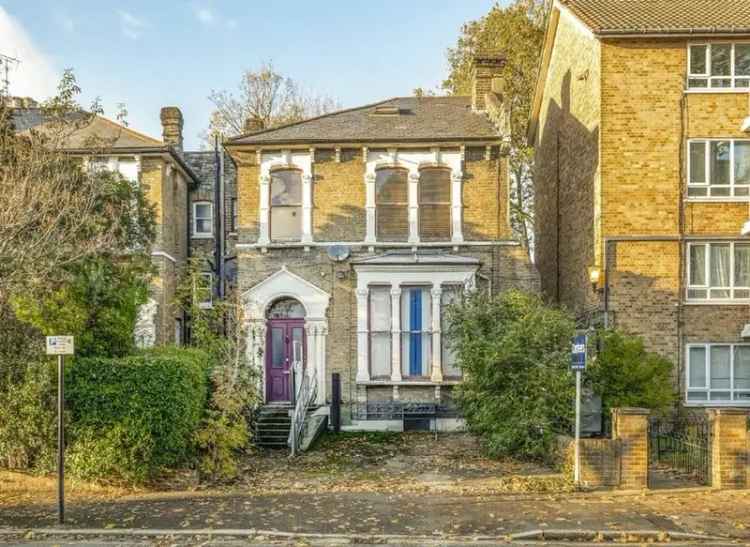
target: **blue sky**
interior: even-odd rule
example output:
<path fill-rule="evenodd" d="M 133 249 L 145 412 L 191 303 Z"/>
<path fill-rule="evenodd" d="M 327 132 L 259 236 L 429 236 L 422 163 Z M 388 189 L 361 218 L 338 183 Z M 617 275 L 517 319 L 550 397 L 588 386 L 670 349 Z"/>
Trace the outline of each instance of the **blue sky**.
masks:
<path fill-rule="evenodd" d="M 200 147 L 199 133 L 205 128 L 212 107 L 207 97 L 211 90 L 234 89 L 244 68 L 257 68 L 263 61 L 271 60 L 278 71 L 295 79 L 312 93 L 332 96 L 346 108 L 393 96 L 410 94 L 415 87 L 437 87 L 447 72 L 445 50 L 456 42 L 461 25 L 488 12 L 495 0 L 320 0 L 314 1 L 200 0 L 180 2 L 132 0 L 128 2 L 37 0 L 0 0 L 0 53 L 21 57 L 22 64 L 11 72 L 11 93 L 41 97 L 51 93 L 63 67 L 73 67 L 83 90 L 84 104 L 100 95 L 107 115 L 114 116 L 116 103 L 126 103 L 131 127 L 159 137 L 160 131 L 158 115 L 161 105 L 178 105 L 184 114 L 186 147 L 193 149 Z"/>

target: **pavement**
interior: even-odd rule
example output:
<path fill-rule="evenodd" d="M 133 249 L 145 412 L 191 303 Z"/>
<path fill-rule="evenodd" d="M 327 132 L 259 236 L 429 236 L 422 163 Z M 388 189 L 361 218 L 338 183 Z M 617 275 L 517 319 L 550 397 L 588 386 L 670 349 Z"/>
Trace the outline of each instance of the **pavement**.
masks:
<path fill-rule="evenodd" d="M 227 493 L 186 495 L 182 493 L 144 498 L 68 504 L 66 525 L 58 528 L 54 504 L 0 507 L 0 542 L 23 544 L 46 544 L 45 532 L 53 531 L 52 541 L 104 541 L 108 544 L 125 539 L 125 543 L 167 541 L 165 544 L 259 543 L 306 544 L 416 542 L 420 544 L 436 544 L 538 540 L 595 541 L 609 534 L 620 543 L 630 538 L 637 543 L 661 540 L 697 542 L 704 537 L 720 543 L 750 543 L 750 491 L 720 492 L 707 489 L 655 492 L 579 493 L 560 495 L 510 495 L 486 497 L 368 493 L 294 493 L 256 496 L 247 494 Z M 645 540 L 638 533 L 648 532 Z"/>

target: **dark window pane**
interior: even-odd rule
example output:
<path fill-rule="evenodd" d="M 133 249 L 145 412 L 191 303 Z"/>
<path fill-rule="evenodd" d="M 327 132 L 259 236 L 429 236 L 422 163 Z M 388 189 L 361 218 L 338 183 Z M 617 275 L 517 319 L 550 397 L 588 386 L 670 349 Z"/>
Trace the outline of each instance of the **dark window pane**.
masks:
<path fill-rule="evenodd" d="M 450 203 L 450 171 L 446 169 L 424 169 L 420 172 L 419 189 L 420 203 Z"/>
<path fill-rule="evenodd" d="M 290 298 L 284 298 L 275 302 L 269 309 L 266 316 L 271 319 L 299 319 L 305 317 L 305 310 L 301 303 L 294 299 Z"/>
<path fill-rule="evenodd" d="M 750 76 L 750 44 L 735 44 L 735 76 Z"/>
<path fill-rule="evenodd" d="M 376 204 L 406 204 L 408 201 L 408 191 L 407 187 L 408 177 L 408 172 L 403 169 L 381 169 L 376 172 L 375 191 L 376 189 Z"/>
<path fill-rule="evenodd" d="M 377 232 L 376 236 L 378 240 L 387 241 L 407 241 L 409 231 L 408 220 L 408 207 L 405 205 L 378 205 L 376 211 L 376 220 Z"/>
<path fill-rule="evenodd" d="M 273 328 L 271 332 L 271 366 L 274 368 L 284 368 L 285 356 L 285 343 L 284 328 Z"/>
<path fill-rule="evenodd" d="M 276 171 L 271 174 L 271 205 L 301 205 L 302 197 L 302 189 L 301 172 L 296 170 L 283 170 L 281 171 Z"/>
<path fill-rule="evenodd" d="M 706 79 L 690 79 L 689 78 L 688 83 L 689 88 L 704 88 L 708 87 L 708 80 Z"/>
<path fill-rule="evenodd" d="M 750 141 L 737 141 L 735 144 L 735 184 L 750 184 Z"/>
<path fill-rule="evenodd" d="M 711 48 L 711 76 L 726 76 L 731 75 L 731 54 L 732 48 L 730 44 L 713 44 Z"/>
<path fill-rule="evenodd" d="M 707 59 L 706 54 L 707 46 L 703 45 L 690 46 L 690 74 L 707 74 Z"/>
<path fill-rule="evenodd" d="M 730 79 L 713 79 L 711 82 L 711 87 L 714 88 L 730 88 L 732 84 L 732 80 Z"/>
<path fill-rule="evenodd" d="M 451 230 L 450 205 L 444 205 L 420 204 L 419 211 L 419 219 L 420 235 L 421 239 L 427 241 L 432 240 L 445 241 L 450 239 L 451 235 Z"/>

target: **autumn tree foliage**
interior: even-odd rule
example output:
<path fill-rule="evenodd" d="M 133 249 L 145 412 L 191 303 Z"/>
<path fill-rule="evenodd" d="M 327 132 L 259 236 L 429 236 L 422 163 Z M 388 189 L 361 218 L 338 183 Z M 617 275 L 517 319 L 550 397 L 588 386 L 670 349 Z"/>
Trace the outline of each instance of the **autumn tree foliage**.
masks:
<path fill-rule="evenodd" d="M 544 35 L 547 0 L 514 0 L 508 7 L 497 4 L 484 16 L 477 20 L 467 22 L 462 29 L 456 45 L 448 50 L 449 73 L 442 86 L 448 93 L 456 95 L 471 95 L 472 61 L 477 52 L 501 52 L 507 59 L 499 77 L 502 81 L 503 99 L 510 108 L 510 166 L 512 178 L 511 199 L 512 224 L 522 242 L 530 249 L 533 245 L 533 151 L 527 142 L 528 123 L 539 66 L 539 61 Z"/>
<path fill-rule="evenodd" d="M 265 62 L 259 68 L 244 70 L 236 91 L 221 90 L 210 92 L 209 99 L 214 106 L 204 138 L 211 143 L 216 135 L 227 137 L 235 136 L 253 130 L 258 131 L 320 115 L 339 109 L 341 105 L 331 97 L 309 93 L 297 81 L 278 72 L 271 62 Z"/>

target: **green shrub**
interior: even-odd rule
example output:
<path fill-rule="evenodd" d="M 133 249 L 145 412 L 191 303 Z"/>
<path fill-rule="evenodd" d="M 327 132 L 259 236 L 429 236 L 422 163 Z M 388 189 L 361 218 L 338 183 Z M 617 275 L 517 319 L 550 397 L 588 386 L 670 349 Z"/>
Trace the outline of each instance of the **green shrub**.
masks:
<path fill-rule="evenodd" d="M 29 362 L 19 374 L 19 367 L 14 367 L 17 378 L 12 378 L 9 370 L 4 371 L 3 387 L 0 391 L 0 466 L 17 469 L 30 469 L 42 472 L 51 470 L 55 466 L 57 413 L 56 406 L 56 366 L 51 362 Z"/>
<path fill-rule="evenodd" d="M 670 361 L 658 355 L 645 350 L 643 341 L 640 337 L 628 336 L 613 330 L 597 332 L 599 352 L 585 373 L 585 377 L 595 392 L 602 397 L 603 412 L 608 414 L 611 409 L 617 407 L 641 407 L 659 411 L 664 411 L 674 406 L 677 400 L 673 378 L 674 366 Z"/>
<path fill-rule="evenodd" d="M 513 455 L 536 459 L 544 459 L 553 452 L 556 432 L 569 429 L 573 414 L 574 381 L 570 370 L 570 340 L 576 329 L 572 318 L 563 311 L 545 306 L 539 297 L 517 291 L 509 291 L 492 297 L 484 293 L 476 293 L 448 310 L 448 340 L 454 349 L 464 373 L 464 381 L 457 388 L 457 400 L 471 429 L 482 437 L 491 455 Z"/>
<path fill-rule="evenodd" d="M 124 358 L 78 358 L 68 370 L 66 392 L 72 414 L 72 440 L 70 469 L 73 474 L 88 479 L 124 479 L 130 481 L 146 480 L 161 469 L 185 463 L 194 453 L 196 431 L 203 415 L 207 394 L 208 356 L 202 351 L 172 348 L 146 351 Z"/>

